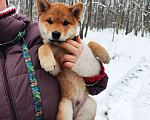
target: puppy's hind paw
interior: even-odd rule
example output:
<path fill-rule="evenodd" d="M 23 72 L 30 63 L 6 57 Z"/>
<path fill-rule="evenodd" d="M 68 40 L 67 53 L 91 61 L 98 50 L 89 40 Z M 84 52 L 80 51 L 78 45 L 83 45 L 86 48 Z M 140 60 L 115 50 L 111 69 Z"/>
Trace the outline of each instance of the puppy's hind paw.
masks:
<path fill-rule="evenodd" d="M 107 63 L 107 65 L 110 61 L 110 57 L 109 54 L 106 49 L 99 44 L 95 42 L 89 42 L 88 45 L 89 47 L 95 55 L 96 56 L 98 57 L 100 62 Z"/>
<path fill-rule="evenodd" d="M 109 54 L 97 54 L 97 58 L 98 58 L 100 62 L 107 64 L 111 61 L 110 60 Z"/>

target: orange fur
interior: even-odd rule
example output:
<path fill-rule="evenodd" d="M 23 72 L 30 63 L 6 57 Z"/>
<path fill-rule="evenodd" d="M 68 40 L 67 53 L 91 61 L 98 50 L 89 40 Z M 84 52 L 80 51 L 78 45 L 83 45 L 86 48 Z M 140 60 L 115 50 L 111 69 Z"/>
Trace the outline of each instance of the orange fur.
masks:
<path fill-rule="evenodd" d="M 47 0 L 37 0 L 37 2 L 38 12 L 40 16 L 39 21 L 39 23 L 41 34 L 44 39 L 51 38 L 52 40 L 51 34 L 53 31 L 57 31 L 61 33 L 61 41 L 63 41 L 67 39 L 71 39 L 74 38 L 77 33 L 78 21 L 80 20 L 83 10 L 83 4 L 81 3 L 76 4 L 70 7 L 62 3 L 56 3 L 50 4 Z M 43 12 L 40 11 L 40 3 L 43 1 L 44 3 L 42 4 L 46 4 L 47 8 L 44 9 L 47 9 Z M 74 14 L 73 15 L 74 9 L 74 8 L 79 7 L 80 9 L 80 13 L 76 16 L 75 17 L 76 13 Z M 64 21 L 70 22 L 69 23 L 69 25 L 65 26 L 63 25 Z M 49 20 L 50 18 L 53 23 L 54 24 L 50 24 L 46 21 Z M 49 41 L 44 40 L 44 43 L 46 43 Z M 44 35 L 47 34 L 47 36 Z"/>
<path fill-rule="evenodd" d="M 64 41 L 67 39 L 72 39 L 76 34 L 79 20 L 80 20 L 83 10 L 83 3 L 78 3 L 70 7 L 62 3 L 54 3 L 52 4 L 47 1 L 49 0 L 37 0 L 37 5 L 39 17 L 39 26 L 41 34 L 43 38 L 44 45 L 40 47 L 38 52 L 40 61 L 41 67 L 47 71 L 51 72 L 51 74 L 57 77 L 61 91 L 61 96 L 62 96 L 59 107 L 57 116 L 57 120 L 92 120 L 95 118 L 97 105 L 94 99 L 88 96 L 88 92 L 87 92 L 85 83 L 82 77 L 73 72 L 72 70 L 64 67 L 64 66 L 58 63 L 60 59 L 64 54 L 68 54 L 65 50 L 56 46 L 50 44 L 50 40 L 55 40 L 52 35 L 54 31 L 56 31 L 60 33 L 59 41 Z M 70 23 L 68 25 L 64 25 L 65 20 L 66 21 Z M 77 106 L 81 109 L 74 111 Z M 47 20 L 52 20 L 48 22 Z M 80 108 L 79 104 L 81 104 Z"/>

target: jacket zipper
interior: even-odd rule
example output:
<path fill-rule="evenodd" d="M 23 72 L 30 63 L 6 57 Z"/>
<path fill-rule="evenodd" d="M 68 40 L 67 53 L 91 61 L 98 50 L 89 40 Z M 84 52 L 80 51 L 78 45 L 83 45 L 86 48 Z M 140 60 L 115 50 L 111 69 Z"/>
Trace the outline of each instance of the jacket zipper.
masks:
<path fill-rule="evenodd" d="M 11 115 L 12 113 L 12 120 L 18 120 L 15 108 L 12 97 L 10 88 L 7 75 L 5 67 L 5 63 L 6 57 L 5 53 L 2 49 L 4 57 L 4 60 L 3 69 L 4 67 L 3 71 L 4 81 L 6 91 L 7 99 L 9 104 L 10 110 Z"/>

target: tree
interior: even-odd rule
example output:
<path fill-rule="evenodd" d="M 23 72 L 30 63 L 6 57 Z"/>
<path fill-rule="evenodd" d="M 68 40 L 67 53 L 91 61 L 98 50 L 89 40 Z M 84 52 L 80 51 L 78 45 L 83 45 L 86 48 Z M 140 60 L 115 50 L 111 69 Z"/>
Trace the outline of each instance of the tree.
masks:
<path fill-rule="evenodd" d="M 89 12 L 88 13 L 88 18 L 86 26 L 85 38 L 86 38 L 88 30 L 89 23 L 91 15 L 92 4 L 92 0 L 90 0 Z"/>
<path fill-rule="evenodd" d="M 32 6 L 33 0 L 30 0 L 29 6 L 30 14 L 30 18 L 29 16 L 31 22 L 32 20 L 33 22 L 32 18 Z"/>
<path fill-rule="evenodd" d="M 144 21 L 145 23 L 144 18 L 145 6 L 145 0 L 143 0 L 142 3 L 142 30 L 141 37 L 144 37 L 144 32 L 145 26 Z"/>
<path fill-rule="evenodd" d="M 119 4 L 120 7 L 118 11 L 118 18 L 117 16 L 118 20 L 117 23 L 116 34 L 118 34 L 119 27 L 120 25 L 121 13 L 123 4 L 123 0 L 120 0 L 120 6 Z"/>

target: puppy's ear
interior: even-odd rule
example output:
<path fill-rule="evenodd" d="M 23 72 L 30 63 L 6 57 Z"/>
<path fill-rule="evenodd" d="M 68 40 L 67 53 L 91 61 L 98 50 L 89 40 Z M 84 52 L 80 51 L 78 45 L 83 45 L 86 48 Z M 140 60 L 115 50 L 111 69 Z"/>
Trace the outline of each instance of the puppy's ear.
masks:
<path fill-rule="evenodd" d="M 45 12 L 48 8 L 49 9 L 51 5 L 50 4 L 48 0 L 37 0 L 37 2 L 38 14 L 41 15 L 43 13 L 41 12 Z"/>
<path fill-rule="evenodd" d="M 76 17 L 77 21 L 80 21 L 83 11 L 83 4 L 84 3 L 81 2 L 77 3 L 74 5 L 70 7 L 70 10 L 72 14 Z"/>

